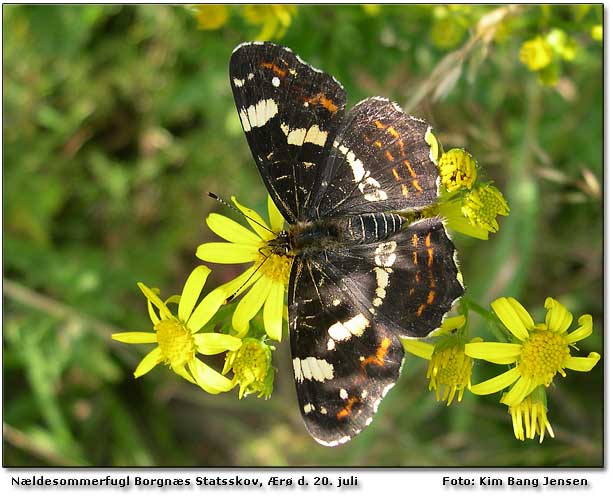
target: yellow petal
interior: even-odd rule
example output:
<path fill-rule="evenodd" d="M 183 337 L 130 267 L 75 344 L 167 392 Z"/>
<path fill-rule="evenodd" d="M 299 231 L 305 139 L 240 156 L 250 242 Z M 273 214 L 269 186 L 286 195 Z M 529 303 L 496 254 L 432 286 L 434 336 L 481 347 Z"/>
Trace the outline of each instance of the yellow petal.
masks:
<path fill-rule="evenodd" d="M 450 318 L 446 318 L 442 323 L 440 329 L 449 332 L 463 327 L 466 323 L 466 319 L 464 315 L 455 316 Z"/>
<path fill-rule="evenodd" d="M 212 231 L 229 242 L 247 245 L 255 245 L 257 246 L 261 244 L 261 240 L 256 234 L 230 218 L 215 213 L 211 213 L 206 219 L 206 223 Z"/>
<path fill-rule="evenodd" d="M 161 360 L 161 349 L 158 347 L 156 347 L 143 358 L 138 365 L 134 373 L 134 377 L 137 378 L 144 375 L 154 368 Z"/>
<path fill-rule="evenodd" d="M 268 277 L 261 277 L 253 286 L 249 291 L 242 299 L 237 306 L 233 315 L 232 322 L 234 329 L 244 334 L 248 329 L 250 320 L 254 317 L 261 308 L 269 294 L 272 282 Z"/>
<path fill-rule="evenodd" d="M 251 262 L 257 259 L 259 255 L 258 247 L 254 245 L 249 245 L 221 242 L 211 242 L 202 244 L 197 249 L 196 256 L 203 261 L 217 263 L 240 263 Z"/>
<path fill-rule="evenodd" d="M 477 395 L 488 395 L 502 390 L 510 385 L 518 379 L 521 375 L 517 367 L 495 377 L 470 387 L 471 392 Z"/>
<path fill-rule="evenodd" d="M 549 330 L 559 333 L 566 332 L 572 323 L 573 317 L 571 313 L 560 303 L 556 300 L 550 297 L 548 297 L 545 302 L 544 306 L 548 311 L 546 317 L 546 323 Z"/>
<path fill-rule="evenodd" d="M 198 359 L 193 359 L 188 364 L 190 370 L 194 378 L 199 386 L 208 393 L 215 394 L 231 390 L 234 386 L 233 382 L 213 369 Z"/>
<path fill-rule="evenodd" d="M 205 355 L 215 355 L 230 350 L 237 350 L 241 347 L 242 343 L 241 339 L 233 336 L 221 333 L 214 333 L 198 333 L 194 335 L 194 341 L 197 347 L 198 352 Z"/>
<path fill-rule="evenodd" d="M 191 383 L 196 383 L 196 382 L 192 376 L 186 369 L 185 365 L 180 365 L 182 366 L 171 366 L 172 370 L 178 375 L 182 377 Z"/>
<path fill-rule="evenodd" d="M 284 224 L 284 219 L 281 213 L 274 202 L 270 196 L 268 196 L 268 211 L 269 215 L 270 225 L 273 231 L 277 233 L 283 230 Z"/>
<path fill-rule="evenodd" d="M 588 337 L 592 334 L 593 325 L 592 316 L 590 315 L 582 315 L 578 320 L 580 327 L 576 330 L 569 334 L 566 338 L 566 344 L 573 344 L 584 339 Z"/>
<path fill-rule="evenodd" d="M 247 290 L 261 277 L 261 273 L 253 274 L 256 272 L 258 265 L 253 265 L 239 276 L 228 282 L 220 286 L 219 290 L 224 292 L 226 298 L 232 295 L 236 292 L 239 292 L 233 297 L 235 298 Z"/>
<path fill-rule="evenodd" d="M 186 324 L 186 326 L 192 333 L 196 333 L 206 325 L 224 302 L 226 295 L 222 289 L 217 288 L 204 297 L 195 309 Z"/>
<path fill-rule="evenodd" d="M 148 299 L 147 298 L 147 303 L 148 313 L 151 320 L 154 325 L 156 325 L 160 320 L 160 319 L 155 310 L 150 300 Z"/>
<path fill-rule="evenodd" d="M 482 342 L 480 343 L 469 343 L 465 345 L 465 354 L 473 358 L 485 360 L 498 364 L 509 364 L 517 360 L 521 352 L 522 346 L 518 344 L 487 342 Z"/>
<path fill-rule="evenodd" d="M 240 204 L 233 195 L 231 198 L 237 207 L 242 212 L 247 216 L 247 220 L 250 225 L 255 232 L 259 235 L 262 240 L 269 240 L 276 235 L 269 230 L 265 221 L 257 212 Z"/>
<path fill-rule="evenodd" d="M 179 319 L 183 322 L 187 322 L 192 312 L 208 276 L 211 272 L 211 270 L 202 264 L 194 269 L 188 277 L 184 285 L 179 302 L 178 315 Z"/>
<path fill-rule="evenodd" d="M 434 347 L 432 344 L 416 339 L 400 338 L 403 346 L 406 351 L 414 355 L 422 358 L 427 360 L 431 360 Z"/>
<path fill-rule="evenodd" d="M 522 305 L 519 302 L 511 303 L 509 298 L 502 297 L 492 302 L 491 306 L 495 313 L 510 332 L 520 340 L 523 341 L 527 339 L 529 335 L 526 326 L 523 321 L 522 318 L 523 313 L 518 313 L 517 307 Z"/>
<path fill-rule="evenodd" d="M 505 404 L 511 406 L 516 406 L 520 404 L 539 384 L 539 383 L 535 381 L 528 377 L 522 376 L 519 379 L 506 395 L 502 401 Z"/>
<path fill-rule="evenodd" d="M 122 332 L 118 333 L 111 334 L 111 339 L 124 343 L 140 344 L 143 343 L 157 343 L 157 334 L 150 332 Z"/>
<path fill-rule="evenodd" d="M 140 289 L 147 299 L 160 310 L 160 313 L 163 319 L 167 319 L 173 317 L 171 312 L 163 301 L 148 287 L 139 281 L 137 284 Z"/>
<path fill-rule="evenodd" d="M 597 352 L 592 352 L 586 357 L 571 357 L 566 360 L 563 367 L 576 371 L 582 372 L 586 372 L 591 371 L 598 362 L 601 356 Z"/>
<path fill-rule="evenodd" d="M 526 309 L 518 302 L 515 298 L 509 297 L 508 302 L 513 308 L 521 320 L 525 327 L 529 330 L 533 328 L 535 324 L 533 319 Z"/>
<path fill-rule="evenodd" d="M 282 327 L 284 296 L 284 284 L 276 282 L 271 284 L 271 287 L 268 296 L 264 305 L 263 318 L 264 325 L 267 335 L 274 340 L 281 341 L 282 335 Z"/>

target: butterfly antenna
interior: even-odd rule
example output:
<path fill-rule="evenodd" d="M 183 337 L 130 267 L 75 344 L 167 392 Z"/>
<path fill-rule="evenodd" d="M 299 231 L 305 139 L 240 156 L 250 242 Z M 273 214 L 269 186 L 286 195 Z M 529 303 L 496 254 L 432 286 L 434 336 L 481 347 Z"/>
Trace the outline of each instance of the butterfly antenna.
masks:
<path fill-rule="evenodd" d="M 225 299 L 224 304 L 227 304 L 231 302 L 241 291 L 246 285 L 260 269 L 263 265 L 269 258 L 270 254 L 264 257 L 264 259 L 242 285 L 228 297 Z"/>
<path fill-rule="evenodd" d="M 208 191 L 208 196 L 219 202 L 229 208 L 248 219 L 269 232 L 276 235 L 276 233 L 266 226 L 247 215 L 235 206 L 231 204 L 214 193 Z"/>

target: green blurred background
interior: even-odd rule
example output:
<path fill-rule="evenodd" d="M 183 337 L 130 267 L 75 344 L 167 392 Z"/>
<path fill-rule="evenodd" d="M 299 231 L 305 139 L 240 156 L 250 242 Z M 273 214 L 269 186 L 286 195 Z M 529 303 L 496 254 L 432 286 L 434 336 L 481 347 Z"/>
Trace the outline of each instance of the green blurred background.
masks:
<path fill-rule="evenodd" d="M 549 417 L 557 438 L 521 443 L 514 438 L 510 418 L 496 396 L 477 398 L 467 393 L 462 403 L 445 407 L 427 389 L 425 361 L 409 356 L 400 381 L 384 401 L 371 427 L 349 444 L 333 450 L 315 445 L 304 428 L 296 404 L 287 338 L 275 354 L 278 371 L 273 398 L 237 400 L 236 392 L 210 397 L 162 367 L 135 381 L 131 372 L 148 348 L 111 342 L 110 332 L 151 328 L 136 280 L 162 288 L 165 294 L 178 292 L 197 260 L 194 255 L 197 244 L 215 239 L 203 222 L 212 210 L 235 216 L 205 196 L 209 190 L 265 211 L 266 195 L 237 119 L 227 74 L 230 52 L 240 42 L 266 37 L 290 47 L 310 63 L 336 76 L 345 85 L 351 106 L 366 96 L 385 95 L 432 124 L 445 148 L 466 147 L 480 163 L 482 177 L 494 180 L 510 203 L 511 215 L 501 220 L 501 231 L 484 242 L 456 235 L 468 296 L 485 306 L 498 296 L 516 296 L 541 321 L 544 317 L 542 306 L 547 295 L 559 298 L 577 317 L 586 312 L 594 316 L 594 335 L 580 343 L 580 355 L 603 350 L 603 145 L 602 6 L 375 6 L 221 7 L 198 19 L 193 11 L 176 6 L 3 6 L 3 222 L 4 278 L 3 283 L 4 465 L 152 465 L 173 466 L 264 465 L 579 466 L 603 464 L 603 361 L 590 373 L 571 372 L 549 389 Z M 521 44 L 558 28 L 566 36 L 548 67 L 536 73 L 519 60 Z M 209 286 L 235 277 L 242 268 L 217 266 Z M 482 364 L 473 374 L 474 383 L 502 370 Z M 471 329 L 488 337 L 484 323 L 474 318 Z"/>

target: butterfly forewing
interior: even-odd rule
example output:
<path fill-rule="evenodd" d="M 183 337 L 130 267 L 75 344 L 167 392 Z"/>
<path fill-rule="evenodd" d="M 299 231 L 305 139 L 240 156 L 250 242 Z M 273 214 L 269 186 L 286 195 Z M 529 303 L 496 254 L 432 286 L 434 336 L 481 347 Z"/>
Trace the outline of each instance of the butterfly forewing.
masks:
<path fill-rule="evenodd" d="M 343 117 L 346 97 L 344 89 L 333 77 L 306 64 L 288 49 L 269 43 L 250 43 L 241 45 L 233 52 L 230 62 L 230 79 L 237 110 L 251 150 L 267 188 L 280 211 L 290 223 L 306 219 L 306 206 L 314 186 L 314 181 L 330 152 L 333 141 Z"/>
<path fill-rule="evenodd" d="M 357 104 L 348 114 L 336 139 L 326 166 L 323 170 L 325 189 L 319 193 L 315 215 L 319 217 L 338 216 L 371 212 L 417 210 L 428 206 L 436 201 L 438 173 L 426 135 L 431 127 L 423 121 L 407 115 L 394 103 L 381 97 L 372 97 Z"/>

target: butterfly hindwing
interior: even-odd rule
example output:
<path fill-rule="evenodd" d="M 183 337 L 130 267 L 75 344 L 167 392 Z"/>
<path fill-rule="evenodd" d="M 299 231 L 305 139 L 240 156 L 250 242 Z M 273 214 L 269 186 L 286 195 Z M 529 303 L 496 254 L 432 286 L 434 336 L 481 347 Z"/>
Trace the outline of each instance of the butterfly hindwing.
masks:
<path fill-rule="evenodd" d="M 289 315 L 290 337 L 297 395 L 301 412 L 308 431 L 320 443 L 331 446 L 346 442 L 371 422 L 381 400 L 397 380 L 401 367 L 404 353 L 398 337 L 372 319 L 362 302 L 355 301 L 350 288 L 355 282 L 340 280 L 334 266 L 323 257 L 296 260 L 293 266 L 289 289 Z"/>
<path fill-rule="evenodd" d="M 428 206 L 436 202 L 438 170 L 432 158 L 433 153 L 426 137 L 431 126 L 421 120 L 407 115 L 394 103 L 382 97 L 372 97 L 357 104 L 347 115 L 332 148 L 330 157 L 324 169 L 322 182 L 327 188 L 319 194 L 317 205 L 313 215 L 319 218 L 371 212 L 417 210 Z"/>
<path fill-rule="evenodd" d="M 251 150 L 265 184 L 275 203 L 289 223 L 306 219 L 306 208 L 315 185 L 315 179 L 329 154 L 344 113 L 346 94 L 343 88 L 333 77 L 308 65 L 288 49 L 269 43 L 254 42 L 240 45 L 233 52 L 230 62 L 230 79 L 237 110 Z"/>
<path fill-rule="evenodd" d="M 459 270 L 455 258 L 455 249 L 439 218 L 426 218 L 410 224 L 387 238 L 373 243 L 352 246 L 344 253 L 329 259 L 340 279 L 350 281 L 354 299 L 364 302 L 375 321 L 382 324 L 399 336 L 414 337 L 424 337 L 440 326 L 444 316 L 464 291 Z"/>

